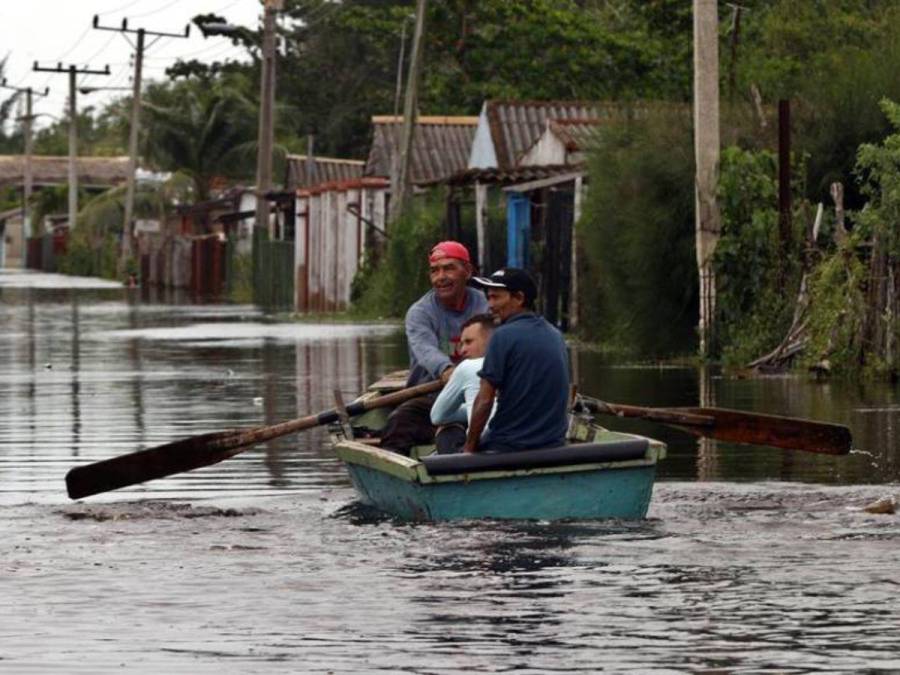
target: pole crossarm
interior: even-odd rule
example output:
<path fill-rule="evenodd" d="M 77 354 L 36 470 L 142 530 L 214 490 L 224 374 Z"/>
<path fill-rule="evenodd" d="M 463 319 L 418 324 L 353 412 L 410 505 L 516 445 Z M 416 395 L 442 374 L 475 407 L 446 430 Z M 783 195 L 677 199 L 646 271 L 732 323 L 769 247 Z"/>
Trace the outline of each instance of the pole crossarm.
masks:
<path fill-rule="evenodd" d="M 43 93 L 30 87 L 20 87 L 9 85 L 6 78 L 3 78 L 0 82 L 0 88 L 6 89 L 22 93 L 29 94 L 34 97 L 45 97 L 49 95 L 49 87 L 45 87 Z"/>
<path fill-rule="evenodd" d="M 190 33 L 190 24 L 186 25 L 184 31 L 179 33 L 152 31 L 142 28 L 129 28 L 127 18 L 123 19 L 120 27 L 99 25 L 99 15 L 94 15 L 92 26 L 94 29 L 111 31 L 123 33 L 130 33 L 137 34 L 142 33 L 147 36 L 162 37 L 185 38 L 189 37 Z"/>
<path fill-rule="evenodd" d="M 111 75 L 109 64 L 102 70 L 92 69 L 87 67 L 79 68 L 73 64 L 66 67 L 60 62 L 54 67 L 40 66 L 38 60 L 33 63 L 33 72 L 61 73 L 70 74 L 68 73 L 83 74 L 106 75 Z"/>

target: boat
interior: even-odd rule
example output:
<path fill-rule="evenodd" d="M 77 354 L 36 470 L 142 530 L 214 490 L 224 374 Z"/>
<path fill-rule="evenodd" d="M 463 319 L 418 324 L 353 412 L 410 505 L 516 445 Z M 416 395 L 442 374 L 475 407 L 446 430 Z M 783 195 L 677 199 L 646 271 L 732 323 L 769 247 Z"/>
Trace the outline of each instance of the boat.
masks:
<path fill-rule="evenodd" d="M 433 446 L 417 446 L 408 457 L 377 446 L 378 439 L 371 431 L 382 428 L 390 410 L 378 407 L 352 418 L 345 416 L 329 428 L 335 453 L 344 464 L 362 502 L 404 521 L 445 521 L 463 519 L 518 519 L 531 520 L 644 519 L 650 504 L 657 463 L 666 457 L 666 446 L 660 441 L 633 434 L 611 431 L 597 425 L 589 417 L 572 414 L 566 446 L 501 454 L 435 454 Z M 357 401 L 379 396 L 405 387 L 402 370 L 379 380 Z"/>

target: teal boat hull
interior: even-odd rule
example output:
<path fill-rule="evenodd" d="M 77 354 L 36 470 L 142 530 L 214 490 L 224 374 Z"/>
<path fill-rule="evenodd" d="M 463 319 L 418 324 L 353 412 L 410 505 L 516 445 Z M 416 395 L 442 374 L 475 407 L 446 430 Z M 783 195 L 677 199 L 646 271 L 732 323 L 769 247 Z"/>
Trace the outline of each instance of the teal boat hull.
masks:
<path fill-rule="evenodd" d="M 482 518 L 548 520 L 577 519 L 642 519 L 646 516 L 651 499 L 656 465 L 507 476 L 481 480 L 423 483 L 403 479 L 374 468 L 350 463 L 347 467 L 353 485 L 364 502 L 404 520 L 417 521 L 439 521 Z"/>

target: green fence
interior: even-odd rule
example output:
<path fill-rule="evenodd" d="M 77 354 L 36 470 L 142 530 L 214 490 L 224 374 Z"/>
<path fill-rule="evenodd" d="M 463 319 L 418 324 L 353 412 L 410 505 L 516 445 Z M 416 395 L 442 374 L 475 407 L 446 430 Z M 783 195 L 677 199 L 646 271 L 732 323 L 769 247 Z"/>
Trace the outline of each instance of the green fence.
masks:
<path fill-rule="evenodd" d="M 269 241 L 267 232 L 257 227 L 254 231 L 253 252 L 253 299 L 256 304 L 268 309 L 292 309 L 294 304 L 294 242 L 278 241 Z"/>

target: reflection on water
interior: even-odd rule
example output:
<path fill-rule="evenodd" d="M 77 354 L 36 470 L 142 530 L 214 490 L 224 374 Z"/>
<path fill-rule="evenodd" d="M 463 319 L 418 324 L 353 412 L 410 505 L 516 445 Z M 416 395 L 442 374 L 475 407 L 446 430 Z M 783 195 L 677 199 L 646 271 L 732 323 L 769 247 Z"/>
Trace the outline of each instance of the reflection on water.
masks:
<path fill-rule="evenodd" d="M 64 498 L 63 475 L 72 466 L 207 431 L 277 422 L 332 407 L 335 387 L 348 399 L 379 375 L 404 365 L 405 346 L 392 327 L 276 323 L 252 306 L 208 306 L 144 301 L 133 292 L 45 275 L 0 275 L 0 512 L 4 525 L 0 597 L 17 611 L 0 614 L 0 657 L 9 671 L 95 672 L 115 668 L 138 672 L 601 672 L 900 672 L 900 606 L 897 602 L 900 528 L 897 517 L 866 514 L 864 505 L 895 490 L 900 471 L 893 430 L 900 408 L 895 389 L 777 378 L 736 381 L 688 368 L 624 368 L 584 351 L 574 357 L 580 390 L 612 401 L 658 406 L 708 404 L 849 423 L 861 452 L 841 459 L 699 441 L 680 431 L 613 418 L 606 423 L 664 438 L 671 446 L 647 521 L 588 523 L 457 523 L 409 525 L 359 506 L 320 429 L 273 441 L 213 467 L 73 504 Z"/>

